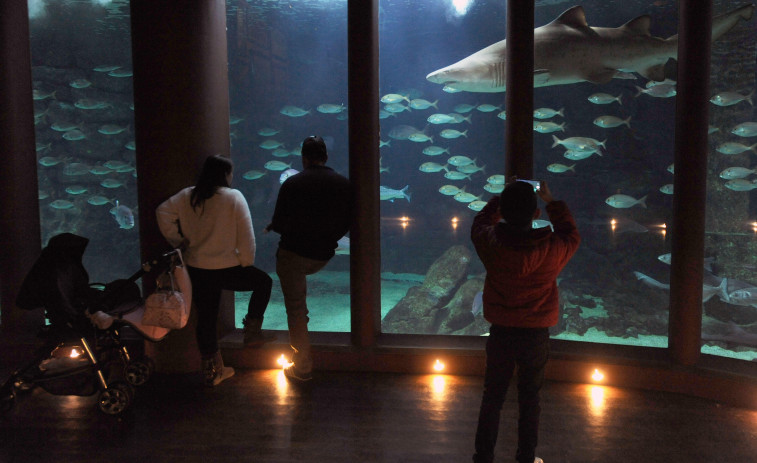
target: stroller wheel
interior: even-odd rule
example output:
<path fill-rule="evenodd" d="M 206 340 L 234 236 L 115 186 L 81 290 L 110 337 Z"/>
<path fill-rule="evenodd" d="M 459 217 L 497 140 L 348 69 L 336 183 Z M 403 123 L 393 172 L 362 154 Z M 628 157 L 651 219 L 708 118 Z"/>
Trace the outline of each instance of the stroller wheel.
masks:
<path fill-rule="evenodd" d="M 102 390 L 99 394 L 97 402 L 99 410 L 106 414 L 113 415 L 117 415 L 125 411 L 129 406 L 134 394 L 132 386 L 128 383 L 123 381 L 113 381 L 107 389 Z"/>
<path fill-rule="evenodd" d="M 35 386 L 35 384 L 29 381 L 23 380 L 25 379 L 21 377 L 17 377 L 14 382 L 13 386 L 16 391 L 20 393 L 25 393 L 31 391 Z"/>
<path fill-rule="evenodd" d="M 8 396 L 4 396 L 0 398 L 0 414 L 4 414 L 11 410 L 15 402 L 15 397 L 14 395 L 10 395 Z"/>
<path fill-rule="evenodd" d="M 15 402 L 15 395 L 12 382 L 9 379 L 0 389 L 0 414 L 8 413 L 13 406 Z"/>
<path fill-rule="evenodd" d="M 146 383 L 151 376 L 154 369 L 154 365 L 151 359 L 145 357 L 145 358 L 133 361 L 126 365 L 124 372 L 126 380 L 133 386 L 140 386 Z"/>

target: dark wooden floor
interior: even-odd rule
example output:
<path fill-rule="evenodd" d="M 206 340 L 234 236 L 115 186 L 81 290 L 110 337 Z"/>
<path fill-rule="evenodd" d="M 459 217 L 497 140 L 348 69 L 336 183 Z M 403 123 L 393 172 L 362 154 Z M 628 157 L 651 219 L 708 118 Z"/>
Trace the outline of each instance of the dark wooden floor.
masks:
<path fill-rule="evenodd" d="M 273 462 L 467 462 L 471 457 L 482 381 L 481 377 L 317 372 L 313 381 L 302 388 L 288 383 L 279 370 L 238 370 L 236 376 L 214 389 L 203 389 L 197 376 L 157 376 L 137 391 L 132 409 L 121 418 L 106 417 L 94 408 L 94 397 L 55 396 L 37 389 L 19 398 L 13 409 L 0 420 L 0 462 Z M 543 414 L 538 454 L 548 463 L 697 462 L 757 462 L 757 411 L 735 408 L 690 397 L 667 393 L 555 382 L 549 382 L 543 391 Z M 515 390 L 511 390 L 504 409 L 497 461 L 514 461 Z"/>

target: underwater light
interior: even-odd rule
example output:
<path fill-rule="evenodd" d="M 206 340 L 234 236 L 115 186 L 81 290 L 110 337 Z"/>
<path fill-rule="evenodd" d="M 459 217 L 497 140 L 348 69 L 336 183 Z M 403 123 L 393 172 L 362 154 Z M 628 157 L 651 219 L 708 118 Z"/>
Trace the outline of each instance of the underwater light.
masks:
<path fill-rule="evenodd" d="M 445 364 L 443 363 L 438 359 L 436 359 L 435 364 L 434 362 L 433 369 L 436 371 L 443 371 L 445 367 Z"/>
<path fill-rule="evenodd" d="M 599 382 L 603 380 L 604 379 L 604 375 L 600 370 L 596 369 L 594 369 L 594 371 L 591 377 L 595 382 Z"/>
<path fill-rule="evenodd" d="M 472 3 L 472 0 L 451 0 L 451 2 L 456 14 L 459 16 L 466 14 Z"/>
<path fill-rule="evenodd" d="M 612 232 L 613 230 L 613 233 L 616 229 L 617 224 L 617 220 L 613 218 L 610 222 Z"/>
<path fill-rule="evenodd" d="M 76 348 L 72 348 L 70 353 L 69 356 L 71 358 L 77 358 L 82 354 Z"/>

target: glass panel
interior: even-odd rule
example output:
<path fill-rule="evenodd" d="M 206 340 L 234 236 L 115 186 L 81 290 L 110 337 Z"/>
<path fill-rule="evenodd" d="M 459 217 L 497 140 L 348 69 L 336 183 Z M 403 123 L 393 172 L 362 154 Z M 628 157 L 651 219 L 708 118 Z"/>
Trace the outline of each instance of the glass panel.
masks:
<path fill-rule="evenodd" d="M 244 0 L 227 0 L 227 19 L 229 64 L 231 148 L 236 171 L 235 186 L 243 192 L 249 202 L 257 239 L 256 266 L 269 273 L 274 280 L 273 292 L 264 321 L 264 328 L 288 330 L 282 292 L 275 273 L 278 233 L 264 233 L 263 229 L 271 220 L 281 182 L 292 172 L 288 169 L 302 170 L 300 147 L 303 138 L 313 134 L 322 136 L 326 142 L 329 156 L 327 166 L 348 177 L 348 162 L 346 1 L 248 2 Z M 349 239 L 324 269 L 308 278 L 308 305 L 311 331 L 345 332 L 350 330 Z M 248 293 L 236 293 L 236 323 L 239 327 L 247 309 Z"/>
<path fill-rule="evenodd" d="M 476 43 L 492 43 L 504 37 L 504 2 L 477 3 L 464 15 L 465 6 L 457 13 L 451 1 L 409 3 L 386 0 L 379 3 L 381 126 L 381 185 L 382 331 L 388 333 L 441 334 L 449 333 L 479 335 L 488 329 L 482 317 L 471 312 L 472 299 L 482 287 L 483 267 L 473 251 L 469 236 L 474 210 L 491 194 L 483 189 L 487 178 L 504 171 L 503 139 L 504 93 L 457 93 L 425 79 L 427 74 L 471 52 Z M 451 299 L 457 302 L 452 307 L 444 308 Z"/>
<path fill-rule="evenodd" d="M 506 2 L 425 2 L 421 5 L 386 0 L 381 3 L 381 94 L 396 94 L 396 104 L 387 99 L 382 118 L 382 165 L 390 170 L 381 174 L 381 184 L 385 186 L 382 205 L 382 325 L 383 332 L 478 335 L 489 332 L 476 296 L 482 287 L 483 268 L 470 243 L 469 232 L 475 209 L 501 189 L 502 179 L 491 176 L 503 173 L 504 113 L 504 93 L 482 92 L 480 74 L 468 85 L 459 84 L 464 76 L 448 77 L 459 83 L 431 82 L 425 76 L 505 38 Z M 673 137 L 674 97 L 646 89 L 647 80 L 638 73 L 594 76 L 601 84 L 582 82 L 551 86 L 557 77 L 535 89 L 534 147 L 535 179 L 548 182 L 556 198 L 565 200 L 573 212 L 583 239 L 580 249 L 558 278 L 562 319 L 552 333 L 557 338 L 592 342 L 632 344 L 661 347 L 667 346 L 668 266 L 658 258 L 670 249 L 664 226 L 669 223 L 672 201 L 665 185 L 672 183 Z M 616 27 L 648 12 L 649 4 L 622 3 L 609 10 L 604 2 L 586 2 L 582 5 L 591 26 Z M 668 37 L 676 33 L 677 14 L 674 4 L 653 7 L 653 36 Z M 569 59 L 561 65 L 578 74 L 576 48 L 561 48 L 565 38 L 537 51 L 537 66 L 547 61 L 550 52 Z M 570 6 L 559 2 L 536 2 L 535 24 L 538 28 L 552 21 Z M 485 85 L 500 87 L 504 66 L 493 64 L 484 71 L 492 74 Z M 597 43 L 587 43 L 587 53 L 598 53 Z"/>
<path fill-rule="evenodd" d="M 748 23 L 742 23 L 713 43 L 711 68 L 710 145 L 708 164 L 705 251 L 704 307 L 702 325 L 703 353 L 753 360 L 757 357 L 757 248 L 757 197 L 754 192 L 755 146 L 757 127 L 752 101 L 755 85 L 755 50 L 753 44 L 757 43 L 757 31 L 752 20 Z M 714 16 L 729 12 L 730 8 L 714 5 Z"/>
<path fill-rule="evenodd" d="M 107 281 L 127 277 L 139 269 L 140 260 L 138 228 L 134 224 L 137 201 L 133 120 L 130 22 L 128 1 L 58 2 L 29 0 L 32 65 L 42 238 L 43 246 L 54 235 L 66 232 L 83 236 L 91 240 L 83 260 L 92 281 Z"/>

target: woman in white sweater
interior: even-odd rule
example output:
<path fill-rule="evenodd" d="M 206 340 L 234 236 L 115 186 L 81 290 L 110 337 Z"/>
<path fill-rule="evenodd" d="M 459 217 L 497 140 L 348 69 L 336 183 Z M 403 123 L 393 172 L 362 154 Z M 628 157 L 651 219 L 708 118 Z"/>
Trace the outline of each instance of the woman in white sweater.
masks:
<path fill-rule="evenodd" d="M 198 310 L 197 341 L 202 358 L 202 368 L 206 385 L 213 387 L 234 374 L 232 367 L 224 367 L 217 340 L 217 323 L 221 290 L 252 291 L 247 314 L 244 319 L 245 345 L 259 345 L 271 339 L 262 334 L 263 316 L 271 295 L 272 279 L 263 271 L 253 266 L 255 255 L 255 237 L 249 207 L 241 192 L 230 187 L 233 171 L 233 164 L 230 159 L 216 154 L 206 159 L 196 185 L 182 190 L 161 204 L 157 209 L 157 221 L 162 234 L 173 247 L 184 247 L 184 259 L 187 265 L 193 288 L 193 299 Z"/>

